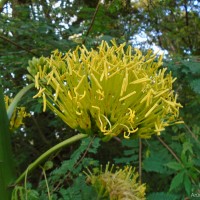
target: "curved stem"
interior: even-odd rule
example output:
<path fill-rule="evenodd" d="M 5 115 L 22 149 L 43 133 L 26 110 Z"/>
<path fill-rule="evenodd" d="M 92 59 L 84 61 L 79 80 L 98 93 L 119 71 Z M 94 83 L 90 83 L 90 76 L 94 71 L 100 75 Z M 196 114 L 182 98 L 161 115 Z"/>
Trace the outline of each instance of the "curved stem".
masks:
<path fill-rule="evenodd" d="M 22 89 L 15 97 L 12 102 L 8 108 L 7 113 L 9 119 L 9 121 L 18 103 L 21 99 L 22 96 L 30 89 L 34 86 L 34 83 L 32 83 Z"/>
<path fill-rule="evenodd" d="M 68 139 L 67 139 L 51 148 L 44 153 L 32 163 L 30 164 L 26 170 L 26 171 L 23 172 L 20 176 L 15 182 L 15 184 L 17 184 L 22 181 L 28 172 L 31 172 L 37 167 L 52 154 L 60 149 L 84 138 L 88 137 L 88 135 L 86 134 L 78 134 L 74 136 Z"/>

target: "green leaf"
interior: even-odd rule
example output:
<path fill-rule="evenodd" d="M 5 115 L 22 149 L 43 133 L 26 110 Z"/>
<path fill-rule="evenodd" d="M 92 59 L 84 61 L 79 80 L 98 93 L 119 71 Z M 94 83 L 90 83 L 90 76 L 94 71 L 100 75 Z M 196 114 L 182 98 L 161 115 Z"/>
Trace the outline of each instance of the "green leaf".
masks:
<path fill-rule="evenodd" d="M 133 140 L 129 140 L 123 139 L 122 141 L 122 145 L 124 148 L 123 155 L 124 155 L 123 157 L 115 158 L 114 159 L 115 163 L 118 164 L 133 164 L 135 161 L 138 162 L 138 153 L 139 141 L 137 139 Z"/>
<path fill-rule="evenodd" d="M 170 194 L 162 192 L 158 192 L 156 193 L 152 193 L 147 196 L 147 200 L 177 200 L 180 198 L 176 195 Z"/>
<path fill-rule="evenodd" d="M 175 189 L 177 189 L 177 187 L 179 187 L 182 183 L 183 185 L 183 180 L 185 172 L 186 171 L 182 171 L 178 173 L 172 180 L 169 191 L 171 191 Z"/>
<path fill-rule="evenodd" d="M 171 169 L 173 169 L 177 171 L 183 169 L 183 167 L 180 163 L 174 162 L 170 162 L 165 165 Z"/>
<path fill-rule="evenodd" d="M 128 149 L 130 150 L 125 150 L 124 153 L 125 156 L 130 156 L 134 154 L 134 153 L 133 149 Z"/>
<path fill-rule="evenodd" d="M 11 141 L 9 129 L 9 122 L 7 114 L 5 105 L 3 91 L 1 86 L 0 89 L 0 193 L 1 199 L 8 200 L 10 200 L 11 196 L 12 188 L 8 188 L 9 184 L 13 181 L 14 177 L 14 167 L 12 155 L 11 146 Z"/>
<path fill-rule="evenodd" d="M 196 166 L 200 167 L 200 160 L 199 159 L 195 159 L 194 161 L 194 165 L 196 165 Z"/>
<path fill-rule="evenodd" d="M 90 166 L 96 166 L 99 164 L 98 161 L 93 158 L 87 157 L 89 151 L 89 155 L 91 156 L 91 155 L 96 153 L 100 144 L 100 139 L 98 138 L 93 139 L 89 138 L 86 138 L 82 140 L 80 146 L 79 144 L 79 148 L 74 151 L 69 160 L 64 160 L 59 168 L 57 168 L 51 172 L 51 179 L 56 182 L 57 181 L 61 181 L 62 177 L 66 175 L 66 173 L 69 173 L 70 175 L 74 175 L 74 176 L 81 173 L 83 170 L 83 168 Z M 87 152 L 87 154 L 84 153 Z M 78 165 L 76 164 L 79 163 Z"/>
<path fill-rule="evenodd" d="M 166 165 L 171 159 L 171 157 L 166 150 L 167 149 L 159 149 L 159 151 L 151 150 L 150 156 L 148 158 L 144 159 L 143 164 L 143 169 L 148 172 L 155 172 L 163 174 L 169 174 L 170 172 L 166 166 Z"/>
<path fill-rule="evenodd" d="M 155 160 L 150 159 L 146 159 L 143 163 L 143 169 L 147 171 L 148 172 L 154 172 L 161 173 L 165 173 L 166 170 L 163 168 L 163 166 L 162 162 L 158 159 L 153 159 Z"/>
<path fill-rule="evenodd" d="M 188 196 L 191 194 L 191 182 L 187 174 L 185 174 L 184 179 L 184 186 Z"/>
<path fill-rule="evenodd" d="M 133 155 L 131 156 L 119 158 L 115 158 L 114 160 L 116 164 L 128 164 L 132 163 L 136 161 L 138 161 L 138 155 Z"/>
<path fill-rule="evenodd" d="M 73 185 L 72 185 L 66 189 L 64 189 L 64 188 L 60 190 L 60 194 L 62 195 L 63 199 L 68 200 L 85 200 L 94 199 L 98 199 L 97 195 L 98 195 L 94 188 L 86 184 L 86 177 L 84 176 L 80 176 L 74 181 Z"/>
<path fill-rule="evenodd" d="M 199 62 L 195 62 L 194 60 L 190 61 L 183 62 L 185 66 L 187 66 L 193 74 L 194 74 L 198 73 L 199 75 L 200 70 L 199 72 L 200 67 L 200 63 Z"/>
<path fill-rule="evenodd" d="M 192 155 L 193 153 L 193 149 L 192 151 L 193 144 L 192 143 L 187 141 L 188 142 L 184 142 L 183 145 L 183 152 L 181 152 L 185 154 L 186 151 L 189 151 Z"/>
<path fill-rule="evenodd" d="M 190 83 L 190 85 L 192 89 L 195 93 L 200 94 L 200 79 L 194 79 L 196 80 L 191 80 Z"/>
<path fill-rule="evenodd" d="M 124 147 L 135 148 L 133 147 L 138 148 L 139 144 L 139 143 L 138 139 L 132 140 L 123 139 L 122 142 L 122 144 Z"/>

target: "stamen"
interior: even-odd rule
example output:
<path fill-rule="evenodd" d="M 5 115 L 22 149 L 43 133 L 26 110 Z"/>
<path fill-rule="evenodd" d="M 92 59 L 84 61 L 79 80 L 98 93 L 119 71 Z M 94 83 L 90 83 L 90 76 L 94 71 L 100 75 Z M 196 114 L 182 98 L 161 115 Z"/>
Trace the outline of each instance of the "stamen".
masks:
<path fill-rule="evenodd" d="M 158 102 L 161 100 L 158 100 L 150 110 L 145 114 L 145 118 L 151 114 L 154 109 L 158 106 Z"/>
<path fill-rule="evenodd" d="M 154 98 L 156 98 L 162 95 L 168 91 L 170 90 L 168 89 L 167 89 L 163 91 L 154 96 Z"/>
<path fill-rule="evenodd" d="M 119 99 L 119 101 L 122 101 L 128 98 L 136 93 L 136 91 L 134 91 L 125 96 Z"/>
<path fill-rule="evenodd" d="M 126 93 L 126 91 L 128 84 L 128 75 L 126 75 L 126 76 L 123 80 L 121 91 L 120 96 L 122 96 L 125 91 Z"/>
<path fill-rule="evenodd" d="M 37 72 L 37 74 L 35 76 L 35 86 L 38 90 L 39 88 L 39 72 Z"/>
<path fill-rule="evenodd" d="M 45 90 L 45 88 L 40 88 L 39 92 L 34 96 L 32 97 L 34 98 L 41 97 L 42 94 Z"/>
<path fill-rule="evenodd" d="M 57 84 L 55 97 L 54 100 L 55 102 L 57 99 L 59 94 L 60 88 L 60 84 Z"/>
<path fill-rule="evenodd" d="M 71 95 L 71 93 L 68 89 L 68 95 L 71 101 L 73 99 Z"/>
<path fill-rule="evenodd" d="M 51 71 L 47 76 L 48 80 L 47 83 L 47 85 L 49 85 L 53 77 L 53 71 Z M 50 78 L 48 78 L 48 77 L 49 77 Z"/>
<path fill-rule="evenodd" d="M 76 114 L 80 116 L 80 114 L 81 116 L 83 112 L 82 111 L 80 112 L 76 111 Z"/>
<path fill-rule="evenodd" d="M 46 110 L 46 96 L 44 92 L 43 94 L 43 112 L 47 111 Z"/>
<path fill-rule="evenodd" d="M 112 125 L 111 124 L 107 117 L 104 115 L 100 115 L 103 117 L 104 117 L 107 122 L 108 122 L 110 129 L 111 130 Z"/>
<path fill-rule="evenodd" d="M 139 79 L 134 81 L 129 84 L 136 84 L 149 81 L 152 79 L 146 78 L 141 78 Z"/>
<path fill-rule="evenodd" d="M 80 100 L 81 100 L 86 96 L 86 92 L 85 89 L 83 95 L 81 95 Z"/>
<path fill-rule="evenodd" d="M 67 59 L 67 63 L 68 65 L 67 66 L 69 71 L 69 75 L 72 75 L 72 69 L 71 64 L 69 59 Z"/>
<path fill-rule="evenodd" d="M 91 75 L 91 79 L 92 77 L 94 81 L 99 88 L 102 89 L 102 87 L 92 72 Z"/>
<path fill-rule="evenodd" d="M 77 92 L 77 90 L 80 86 L 84 79 L 86 75 L 83 75 L 81 79 L 75 89 Z"/>
<path fill-rule="evenodd" d="M 124 138 L 126 139 L 130 139 L 130 133 L 124 132 Z"/>

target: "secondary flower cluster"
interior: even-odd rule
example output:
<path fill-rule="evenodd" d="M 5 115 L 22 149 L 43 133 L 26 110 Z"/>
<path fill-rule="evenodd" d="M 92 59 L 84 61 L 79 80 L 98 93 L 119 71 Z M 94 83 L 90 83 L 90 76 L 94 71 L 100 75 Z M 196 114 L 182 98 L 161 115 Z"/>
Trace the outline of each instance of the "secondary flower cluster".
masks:
<path fill-rule="evenodd" d="M 171 73 L 166 73 L 167 68 L 160 68 L 162 64 L 162 57 L 157 58 L 150 50 L 146 55 L 142 55 L 141 51 L 135 49 L 133 53 L 131 46 L 126 47 L 125 43 L 118 46 L 113 40 L 111 46 L 107 42 L 103 41 L 97 49 L 88 50 L 85 46 L 78 46 L 74 51 L 70 51 L 64 54 L 57 50 L 53 52 L 50 58 L 42 57 L 38 59 L 34 58 L 29 63 L 28 70 L 35 85 L 38 91 L 34 98 L 43 98 L 43 109 L 45 112 L 47 106 L 54 112 L 67 124 L 71 127 L 87 134 L 97 134 L 105 140 L 109 140 L 114 136 L 124 135 L 125 138 L 135 137 L 150 138 L 153 133 L 158 135 L 168 126 L 177 123 L 177 118 L 179 114 L 180 103 L 177 103 L 177 97 L 172 89 L 172 83 L 176 80 L 172 78 Z"/>
<path fill-rule="evenodd" d="M 30 117 L 30 114 L 26 113 L 25 108 L 26 107 L 19 107 L 15 108 L 15 109 L 11 117 L 10 122 L 10 130 L 14 131 L 14 130 L 18 128 L 22 125 L 23 125 L 23 119 L 26 117 Z M 6 104 L 6 109 L 8 109 L 8 108 L 11 103 L 13 99 L 10 99 L 8 96 L 4 96 L 5 106 Z"/>
<path fill-rule="evenodd" d="M 91 172 L 88 168 L 88 172 L 83 172 L 86 174 L 87 178 L 87 183 L 91 184 L 96 190 L 98 194 L 98 197 L 100 197 L 104 198 L 109 197 L 110 200 L 145 200 L 145 192 L 146 188 L 145 184 L 140 184 L 137 182 L 138 176 L 139 176 L 131 166 L 127 166 L 122 169 L 114 169 L 117 168 L 113 165 L 110 167 L 109 163 L 108 163 L 104 172 L 103 173 L 102 166 L 101 167 L 99 173 Z"/>

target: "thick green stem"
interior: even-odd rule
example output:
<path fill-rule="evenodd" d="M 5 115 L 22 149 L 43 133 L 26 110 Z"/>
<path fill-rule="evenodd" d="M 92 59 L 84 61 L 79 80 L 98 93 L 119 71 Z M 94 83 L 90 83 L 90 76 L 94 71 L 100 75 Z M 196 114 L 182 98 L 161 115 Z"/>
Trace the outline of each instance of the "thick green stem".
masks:
<path fill-rule="evenodd" d="M 10 133 L 9 128 L 9 122 L 7 114 L 5 105 L 3 91 L 1 86 L 0 88 L 0 199 L 6 200 L 10 200 L 12 189 L 8 187 L 15 178 L 14 167 L 12 156 L 11 145 Z"/>
<path fill-rule="evenodd" d="M 51 155 L 62 148 L 71 144 L 84 138 L 88 137 L 88 135 L 86 134 L 78 134 L 74 136 L 68 139 L 67 139 L 51 148 L 47 151 L 44 153 L 32 163 L 28 166 L 28 167 L 20 176 L 15 182 L 15 184 L 17 184 L 21 182 L 25 177 L 27 173 L 31 172 L 37 167 L 45 160 Z"/>
<path fill-rule="evenodd" d="M 30 84 L 24 88 L 17 94 L 12 102 L 8 108 L 7 112 L 4 100 L 4 96 L 2 87 L 0 87 L 0 195 L 1 199 L 8 200 L 12 199 L 11 198 L 12 191 L 12 187 L 9 187 L 14 180 L 15 180 L 15 173 L 13 160 L 12 156 L 11 139 L 10 137 L 9 122 L 16 107 L 18 103 L 24 94 L 30 89 L 34 86 L 34 84 Z M 1 84 L 1 79 L 0 82 Z"/>

